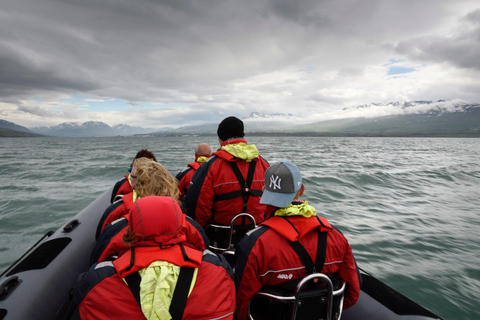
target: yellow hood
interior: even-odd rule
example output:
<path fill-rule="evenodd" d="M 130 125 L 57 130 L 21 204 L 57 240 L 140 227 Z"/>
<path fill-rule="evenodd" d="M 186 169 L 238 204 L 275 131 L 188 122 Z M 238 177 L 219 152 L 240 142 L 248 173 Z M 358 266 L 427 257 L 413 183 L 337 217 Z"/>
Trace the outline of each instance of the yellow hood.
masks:
<path fill-rule="evenodd" d="M 252 161 L 254 159 L 258 158 L 259 154 L 259 153 L 255 145 L 249 145 L 245 143 L 241 142 L 240 143 L 230 144 L 221 147 L 221 149 L 227 152 L 236 157 L 244 160 L 248 162 Z"/>

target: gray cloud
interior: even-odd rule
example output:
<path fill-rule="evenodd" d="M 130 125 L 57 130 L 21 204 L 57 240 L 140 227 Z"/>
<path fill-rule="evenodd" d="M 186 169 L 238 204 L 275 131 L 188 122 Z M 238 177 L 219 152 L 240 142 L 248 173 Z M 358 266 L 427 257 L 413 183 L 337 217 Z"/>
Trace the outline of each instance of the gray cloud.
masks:
<path fill-rule="evenodd" d="M 94 84 L 85 81 L 81 79 L 77 79 L 66 74 L 57 73 L 54 69 L 50 68 L 24 56 L 21 53 L 13 52 L 4 46 L 0 45 L 0 97 L 10 97 L 18 95 L 30 94 L 34 94 L 39 91 L 62 90 L 88 91 L 95 88 Z"/>
<path fill-rule="evenodd" d="M 216 119 L 230 112 L 246 115 L 253 111 L 290 113 L 293 105 L 298 114 L 309 114 L 347 105 L 399 99 L 402 95 L 398 92 L 409 92 L 412 99 L 436 100 L 442 91 L 435 89 L 448 87 L 456 79 L 446 78 L 429 83 L 430 90 L 412 89 L 423 87 L 397 78 L 397 89 L 385 80 L 388 70 L 383 67 L 391 59 L 404 59 L 407 63 L 438 64 L 449 62 L 456 77 L 462 78 L 475 76 L 453 69 L 479 69 L 479 9 L 474 0 L 428 0 L 416 2 L 368 0 L 360 2 L 352 0 L 267 0 L 225 1 L 201 0 L 177 1 L 139 0 L 135 1 L 73 0 L 4 0 L 0 12 L 0 102 L 16 103 L 18 112 L 28 112 L 47 117 L 50 106 L 57 106 L 55 98 L 83 94 L 93 98 L 113 98 L 126 100 L 133 108 L 126 113 L 93 114 L 89 109 L 89 117 L 125 118 L 138 123 L 146 115 L 156 120 L 152 123 L 194 123 L 208 119 Z M 142 103 L 159 103 L 183 106 L 177 108 L 152 110 L 139 108 Z M 45 104 L 38 106 L 23 102 L 31 98 L 45 99 Z M 82 109 L 62 113 L 62 121 L 70 114 L 81 118 Z M 462 85 L 465 93 L 476 86 L 475 82 Z M 468 98 L 480 100 L 480 96 L 471 93 Z M 424 79 L 432 78 L 432 74 L 425 74 Z"/>
<path fill-rule="evenodd" d="M 460 29 L 455 32 L 452 36 L 427 36 L 400 42 L 396 48 L 396 52 L 406 56 L 413 60 L 439 62 L 441 63 L 446 62 L 461 68 L 474 69 L 480 69 L 480 9 L 477 9 L 466 16 Z"/>

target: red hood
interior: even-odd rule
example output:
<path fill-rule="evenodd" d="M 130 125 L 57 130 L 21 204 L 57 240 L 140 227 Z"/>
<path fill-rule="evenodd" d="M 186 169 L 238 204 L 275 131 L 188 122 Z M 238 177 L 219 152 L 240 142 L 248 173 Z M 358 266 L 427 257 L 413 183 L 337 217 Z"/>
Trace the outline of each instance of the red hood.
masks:
<path fill-rule="evenodd" d="M 130 209 L 129 216 L 129 229 L 139 236 L 139 240 L 133 246 L 144 246 L 160 244 L 166 246 L 178 243 L 182 243 L 186 241 L 186 236 L 182 228 L 186 224 L 185 217 L 176 201 L 172 197 L 156 196 L 150 196 L 139 199 L 135 202 Z"/>

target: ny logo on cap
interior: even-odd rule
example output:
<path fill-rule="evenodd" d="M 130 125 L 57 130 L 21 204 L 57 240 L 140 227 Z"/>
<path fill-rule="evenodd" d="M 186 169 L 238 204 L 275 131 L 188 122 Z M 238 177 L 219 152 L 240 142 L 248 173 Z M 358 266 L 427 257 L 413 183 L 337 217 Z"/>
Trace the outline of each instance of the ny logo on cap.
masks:
<path fill-rule="evenodd" d="M 281 184 L 281 178 L 278 176 L 274 177 L 273 175 L 271 176 L 270 177 L 270 184 L 269 186 L 271 189 L 273 184 L 273 190 L 278 189 L 276 188 L 281 189 L 280 182 Z"/>

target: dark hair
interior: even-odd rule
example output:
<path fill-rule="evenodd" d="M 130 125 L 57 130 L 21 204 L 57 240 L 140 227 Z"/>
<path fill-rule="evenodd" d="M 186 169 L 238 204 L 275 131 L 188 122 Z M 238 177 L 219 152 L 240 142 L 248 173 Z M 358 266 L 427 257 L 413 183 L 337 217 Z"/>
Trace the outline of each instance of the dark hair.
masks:
<path fill-rule="evenodd" d="M 142 157 L 154 160 L 155 162 L 157 161 L 156 158 L 152 152 L 146 149 L 141 149 L 143 150 L 138 151 L 135 157 L 132 162 L 131 166 L 133 166 L 133 162 L 135 159 L 142 158 Z"/>

